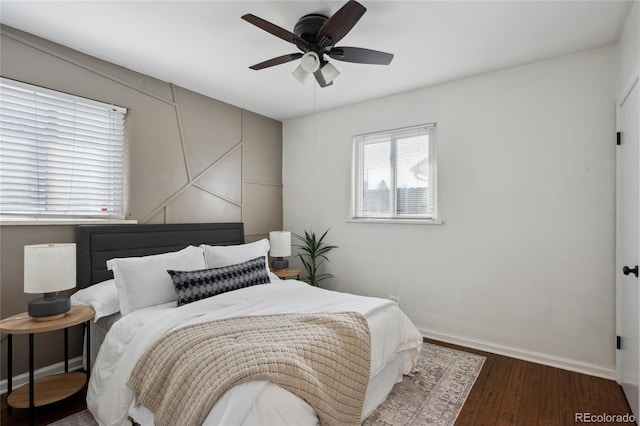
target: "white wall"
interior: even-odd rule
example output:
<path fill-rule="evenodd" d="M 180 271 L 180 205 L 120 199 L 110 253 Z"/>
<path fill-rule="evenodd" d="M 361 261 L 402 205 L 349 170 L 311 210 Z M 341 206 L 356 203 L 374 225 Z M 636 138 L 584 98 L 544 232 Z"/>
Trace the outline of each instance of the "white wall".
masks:
<path fill-rule="evenodd" d="M 640 65 L 640 3 L 636 0 L 630 13 L 621 35 L 618 45 L 618 93 L 620 94 L 630 88 L 628 87 L 637 76 L 640 71 L 638 68 Z"/>
<path fill-rule="evenodd" d="M 615 327 L 614 244 L 616 48 L 608 47 L 484 75 L 287 121 L 283 127 L 284 229 L 299 233 L 308 228 L 321 232 L 330 227 L 329 240 L 340 247 L 331 253 L 328 271 L 336 275 L 327 288 L 373 296 L 399 295 L 401 308 L 426 335 L 607 377 L 615 377 Z M 437 121 L 439 168 L 439 203 L 444 225 L 364 224 L 347 222 L 350 199 L 352 135 Z M 339 81 L 331 89 L 318 89 L 317 97 L 331 95 L 330 90 L 339 90 Z"/>

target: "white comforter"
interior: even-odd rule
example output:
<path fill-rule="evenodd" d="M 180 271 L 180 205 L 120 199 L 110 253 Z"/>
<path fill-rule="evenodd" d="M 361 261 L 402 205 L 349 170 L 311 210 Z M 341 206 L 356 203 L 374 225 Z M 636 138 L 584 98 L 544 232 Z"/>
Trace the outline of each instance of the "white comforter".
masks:
<path fill-rule="evenodd" d="M 422 335 L 395 303 L 385 299 L 366 297 L 324 290 L 293 280 L 287 280 L 247 288 L 222 294 L 177 308 L 174 302 L 143 309 L 130 313 L 114 324 L 105 339 L 93 367 L 87 395 L 87 406 L 101 425 L 125 425 L 130 409 L 136 421 L 145 424 L 152 424 L 153 414 L 142 407 L 134 407 L 133 394 L 125 384 L 137 360 L 151 344 L 172 329 L 195 323 L 242 315 L 257 315 L 277 313 L 305 313 L 355 311 L 363 314 L 368 320 L 371 336 L 371 378 L 379 372 L 401 352 L 405 351 L 402 369 L 405 374 L 411 370 L 422 344 Z M 300 398 L 269 382 L 247 382 L 229 390 L 217 401 L 204 424 L 248 424 L 265 414 L 253 406 L 259 398 L 265 406 L 277 406 L 287 408 L 282 412 L 270 413 L 271 418 L 260 418 L 260 424 L 314 424 L 318 421 L 311 407 Z"/>

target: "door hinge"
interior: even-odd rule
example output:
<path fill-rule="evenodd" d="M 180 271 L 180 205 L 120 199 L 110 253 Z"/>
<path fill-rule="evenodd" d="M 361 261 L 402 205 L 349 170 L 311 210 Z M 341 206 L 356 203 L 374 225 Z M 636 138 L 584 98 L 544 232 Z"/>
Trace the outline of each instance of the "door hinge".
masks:
<path fill-rule="evenodd" d="M 622 349 L 622 345 L 621 343 L 622 339 L 621 336 L 616 336 L 616 349 L 618 349 L 618 350 Z"/>
<path fill-rule="evenodd" d="M 616 145 L 621 145 L 621 132 L 616 132 Z"/>

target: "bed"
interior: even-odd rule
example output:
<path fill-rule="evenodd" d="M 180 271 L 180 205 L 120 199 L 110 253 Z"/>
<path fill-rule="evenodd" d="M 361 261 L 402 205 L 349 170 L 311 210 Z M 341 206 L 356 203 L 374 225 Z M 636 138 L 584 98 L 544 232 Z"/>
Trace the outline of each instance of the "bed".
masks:
<path fill-rule="evenodd" d="M 102 425 L 125 425 L 134 421 L 143 425 L 159 423 L 153 411 L 140 404 L 128 384 L 140 359 L 147 356 L 150 348 L 157 346 L 159 341 L 181 330 L 239 318 L 302 315 L 332 316 L 350 312 L 365 318 L 370 336 L 370 366 L 359 420 L 364 420 L 384 401 L 394 384 L 413 369 L 422 344 L 422 336 L 396 303 L 385 299 L 353 295 L 320 289 L 295 280 L 281 280 L 269 272 L 267 281 L 259 285 L 250 285 L 185 302 L 185 296 L 176 284 L 177 301 L 162 299 L 162 290 L 139 290 L 160 281 L 160 276 L 154 278 L 155 269 L 164 269 L 167 261 L 163 256 L 176 260 L 179 252 L 193 260 L 196 246 L 203 249 L 206 270 L 216 272 L 246 264 L 268 266 L 268 239 L 245 244 L 242 223 L 197 224 L 78 226 L 77 247 L 78 296 L 72 296 L 72 303 L 94 305 L 97 319 L 92 328 L 92 339 L 98 346 L 87 393 L 87 407 Z M 318 414 L 307 401 L 271 380 L 249 380 L 232 387 L 217 399 L 204 418 L 203 424 L 247 425 L 266 424 L 314 425 L 319 423 Z M 184 271 L 198 270 L 197 264 L 183 263 Z M 240 253 L 246 257 L 256 257 L 249 260 L 238 258 Z"/>

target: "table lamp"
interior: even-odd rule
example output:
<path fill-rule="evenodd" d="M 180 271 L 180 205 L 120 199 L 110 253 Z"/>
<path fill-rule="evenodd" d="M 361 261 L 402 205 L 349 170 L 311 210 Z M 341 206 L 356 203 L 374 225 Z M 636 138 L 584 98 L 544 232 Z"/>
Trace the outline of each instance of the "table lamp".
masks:
<path fill-rule="evenodd" d="M 284 269 L 288 268 L 289 264 L 288 260 L 283 258 L 291 255 L 291 233 L 287 231 L 271 231 L 269 235 L 270 245 L 270 252 L 271 256 L 277 258 L 272 260 L 272 264 L 271 265 L 272 269 Z"/>
<path fill-rule="evenodd" d="M 70 300 L 68 296 L 58 295 L 56 292 L 74 288 L 76 284 L 76 245 L 72 243 L 48 244 L 28 245 L 24 247 L 24 292 L 29 294 L 36 293 L 44 293 L 44 297 L 32 300 L 28 303 L 28 315 L 38 321 L 47 321 L 63 317 L 70 308 Z"/>

